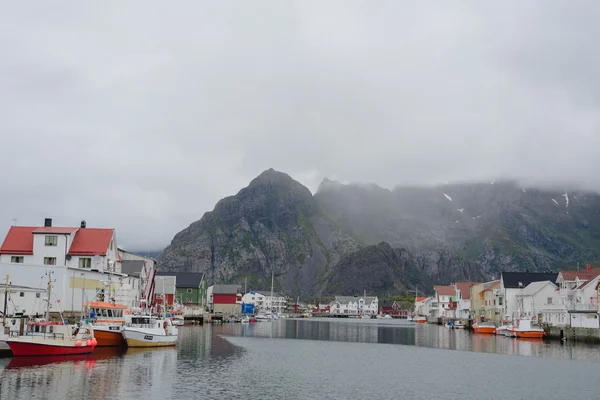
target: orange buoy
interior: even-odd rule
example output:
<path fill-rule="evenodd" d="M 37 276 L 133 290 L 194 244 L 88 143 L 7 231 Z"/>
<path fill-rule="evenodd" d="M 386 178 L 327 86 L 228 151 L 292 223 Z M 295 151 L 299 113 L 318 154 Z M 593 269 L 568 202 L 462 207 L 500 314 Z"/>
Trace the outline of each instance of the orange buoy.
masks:
<path fill-rule="evenodd" d="M 87 346 L 91 346 L 92 345 L 92 341 L 89 339 L 87 339 L 86 344 Z"/>
<path fill-rule="evenodd" d="M 82 345 L 83 344 L 81 340 L 77 340 L 75 344 L 77 347 L 81 347 Z"/>

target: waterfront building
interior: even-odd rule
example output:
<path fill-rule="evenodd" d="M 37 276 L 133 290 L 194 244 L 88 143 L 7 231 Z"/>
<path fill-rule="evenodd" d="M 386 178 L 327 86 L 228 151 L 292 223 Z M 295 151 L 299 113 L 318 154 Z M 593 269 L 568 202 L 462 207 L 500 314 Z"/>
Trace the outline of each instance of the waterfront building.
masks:
<path fill-rule="evenodd" d="M 360 314 L 375 315 L 379 312 L 378 298 L 373 296 L 335 296 L 335 300 L 330 303 L 330 314 L 337 315 L 358 315 Z"/>
<path fill-rule="evenodd" d="M 242 302 L 245 304 L 253 304 L 256 313 L 263 313 L 268 311 L 274 313 L 282 313 L 286 311 L 288 302 L 287 297 L 279 293 L 274 292 L 271 296 L 271 292 L 266 290 L 261 290 L 259 291 L 251 291 L 242 297 Z"/>
<path fill-rule="evenodd" d="M 457 282 L 454 284 L 455 290 L 455 302 L 456 300 L 455 317 L 458 318 L 467 319 L 471 314 L 471 287 L 472 287 L 480 283 L 476 282 Z"/>
<path fill-rule="evenodd" d="M 175 279 L 175 301 L 185 306 L 195 308 L 202 308 L 206 307 L 207 301 L 207 288 L 205 276 L 203 273 L 184 272 L 158 272 L 157 276 L 173 276 Z"/>
<path fill-rule="evenodd" d="M 557 326 L 566 326 L 586 328 L 600 328 L 600 308 L 599 304 L 600 294 L 600 267 L 593 268 L 588 264 L 585 270 L 566 270 L 559 272 L 556 280 L 558 295 L 559 298 L 556 303 L 548 306 L 541 310 L 543 319 L 546 323 Z"/>
<path fill-rule="evenodd" d="M 415 296 L 414 316 L 430 316 L 430 310 L 437 307 L 437 302 L 435 302 L 433 297 L 417 296 L 416 298 Z"/>
<path fill-rule="evenodd" d="M 531 283 L 518 293 L 516 297 L 519 311 L 520 309 L 519 317 L 528 319 L 537 320 L 551 324 L 559 324 L 558 320 L 559 314 L 551 311 L 559 310 L 560 304 L 560 296 L 555 283 L 550 281 L 539 281 Z"/>
<path fill-rule="evenodd" d="M 455 318 L 455 309 L 456 305 L 454 304 L 455 300 L 456 292 L 455 286 L 451 285 L 447 286 L 438 285 L 434 286 L 435 298 L 437 303 L 437 307 L 430 310 L 432 317 L 437 318 L 443 317 L 444 318 Z"/>
<path fill-rule="evenodd" d="M 500 285 L 494 295 L 499 298 L 502 297 L 502 301 L 503 317 L 506 318 L 512 319 L 517 317 L 519 311 L 518 306 L 517 297 L 523 289 L 533 282 L 548 281 L 555 282 L 557 281 L 558 273 L 547 273 L 515 272 L 502 272 L 500 281 Z"/>
<path fill-rule="evenodd" d="M 11 226 L 0 248 L 0 268 L 2 275 L 7 274 L 12 284 L 37 289 L 45 289 L 47 282 L 47 275 L 51 272 L 55 281 L 53 296 L 58 302 L 52 301 L 54 312 L 62 311 L 68 313 L 81 312 L 85 302 L 93 299 L 100 290 L 104 289 L 107 296 L 111 296 L 121 303 L 131 306 L 136 305 L 140 278 L 127 276 L 121 272 L 122 260 L 118 253 L 115 229 L 88 228 L 86 222 L 82 220 L 79 227 L 56 227 L 52 225 L 52 219 L 46 218 L 43 226 Z M 37 311 L 26 309 L 28 315 Z"/>
<path fill-rule="evenodd" d="M 168 275 L 158 275 L 158 273 L 155 277 L 154 302 L 161 310 L 165 309 L 167 310 L 171 308 L 174 304 L 176 291 L 176 277 L 170 274 Z"/>
<path fill-rule="evenodd" d="M 232 314 L 241 314 L 241 310 L 243 293 L 241 285 L 229 284 L 216 284 L 207 288 L 207 301 L 210 311 L 215 313 Z"/>
<path fill-rule="evenodd" d="M 503 296 L 500 289 L 501 283 L 500 279 L 478 284 L 471 287 L 471 312 L 472 318 L 478 318 L 483 317 L 487 320 L 496 321 L 502 321 L 504 312 L 503 309 Z"/>

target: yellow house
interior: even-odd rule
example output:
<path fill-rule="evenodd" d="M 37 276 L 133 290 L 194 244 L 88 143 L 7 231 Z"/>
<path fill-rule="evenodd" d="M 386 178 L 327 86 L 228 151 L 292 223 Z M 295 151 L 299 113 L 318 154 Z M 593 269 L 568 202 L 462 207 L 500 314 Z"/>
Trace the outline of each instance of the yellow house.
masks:
<path fill-rule="evenodd" d="M 492 281 L 475 285 L 471 287 L 471 312 L 473 318 L 483 317 L 488 320 L 499 321 L 502 319 L 503 302 L 503 298 L 497 294 L 500 287 L 500 280 Z"/>

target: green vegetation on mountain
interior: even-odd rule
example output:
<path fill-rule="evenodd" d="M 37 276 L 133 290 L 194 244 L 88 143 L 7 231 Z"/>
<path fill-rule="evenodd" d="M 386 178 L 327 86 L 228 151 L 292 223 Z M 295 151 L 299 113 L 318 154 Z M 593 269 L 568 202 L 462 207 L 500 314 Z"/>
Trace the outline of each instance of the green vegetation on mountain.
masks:
<path fill-rule="evenodd" d="M 264 172 L 236 194 L 219 201 L 213 210 L 176 235 L 159 259 L 160 269 L 205 272 L 211 282 L 248 282 L 248 288 L 270 287 L 271 271 L 276 275 L 276 289 L 293 296 L 350 295 L 366 291 L 388 297 L 409 293 L 416 285 L 420 292 L 430 291 L 433 284 L 464 280 L 476 281 L 497 277 L 502 270 L 517 270 L 545 271 L 579 263 L 596 263 L 600 255 L 600 195 L 578 191 L 525 188 L 513 182 L 447 184 L 433 187 L 399 187 L 389 190 L 373 185 L 342 184 L 325 179 L 315 195 L 289 176 L 271 169 Z"/>

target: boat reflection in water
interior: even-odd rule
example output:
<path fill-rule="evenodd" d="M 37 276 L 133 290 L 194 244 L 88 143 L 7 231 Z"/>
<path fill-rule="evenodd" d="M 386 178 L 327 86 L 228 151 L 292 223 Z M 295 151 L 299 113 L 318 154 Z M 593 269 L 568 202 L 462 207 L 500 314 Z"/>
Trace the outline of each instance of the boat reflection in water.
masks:
<path fill-rule="evenodd" d="M 78 364 L 85 363 L 87 368 L 91 368 L 95 365 L 97 361 L 122 356 L 124 353 L 123 349 L 119 348 L 107 348 L 96 348 L 93 353 L 74 355 L 69 355 L 65 356 L 59 355 L 42 356 L 16 357 L 11 358 L 6 368 L 9 369 L 15 369 L 27 367 L 39 367 L 51 364 L 67 363 Z"/>

